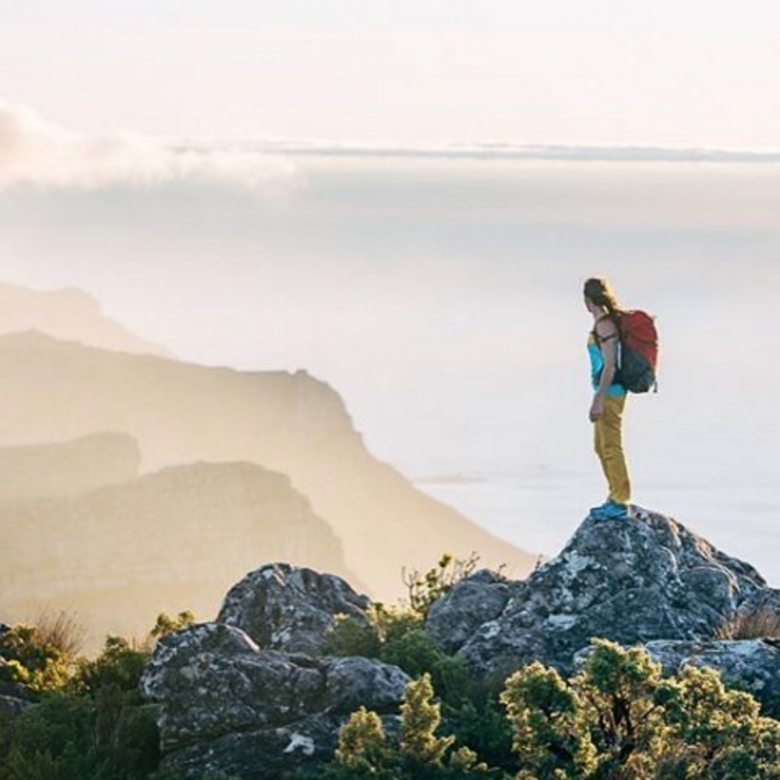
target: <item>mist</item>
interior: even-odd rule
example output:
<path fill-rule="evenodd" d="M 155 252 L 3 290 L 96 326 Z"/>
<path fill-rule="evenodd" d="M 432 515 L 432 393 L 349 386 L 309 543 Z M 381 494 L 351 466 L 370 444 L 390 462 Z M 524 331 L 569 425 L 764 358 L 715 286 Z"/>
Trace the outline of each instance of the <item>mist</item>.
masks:
<path fill-rule="evenodd" d="M 671 514 L 780 581 L 780 572 L 765 544 L 780 514 L 775 446 L 780 439 L 780 411 L 765 396 L 780 377 L 772 315 L 780 285 L 780 229 L 773 210 L 780 196 L 780 169 L 773 163 L 665 161 L 622 162 L 307 156 L 292 158 L 297 186 L 272 199 L 225 183 L 182 181 L 81 191 L 29 187 L 0 192 L 1 280 L 36 288 L 79 287 L 97 296 L 106 312 L 139 336 L 164 346 L 183 360 L 255 370 L 304 368 L 338 390 L 371 451 L 412 477 L 462 473 L 493 481 L 511 477 L 516 488 L 503 494 L 424 486 L 523 547 L 551 553 L 604 490 L 590 441 L 588 371 L 585 341 L 591 322 L 582 302 L 582 281 L 589 275 L 609 275 L 624 304 L 656 314 L 662 342 L 659 393 L 629 399 L 625 437 L 637 502 Z"/>

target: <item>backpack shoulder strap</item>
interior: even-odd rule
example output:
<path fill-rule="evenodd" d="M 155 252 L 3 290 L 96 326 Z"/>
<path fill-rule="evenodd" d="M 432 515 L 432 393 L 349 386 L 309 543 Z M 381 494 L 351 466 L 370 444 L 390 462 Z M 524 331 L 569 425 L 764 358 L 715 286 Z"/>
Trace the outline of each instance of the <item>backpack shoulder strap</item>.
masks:
<path fill-rule="evenodd" d="M 619 336 L 619 328 L 615 322 L 617 331 L 607 336 L 603 337 L 599 335 L 597 329 L 598 323 L 607 318 L 612 319 L 610 313 L 606 313 L 601 315 L 595 320 L 593 328 L 591 332 L 596 343 L 599 344 L 610 340 Z"/>

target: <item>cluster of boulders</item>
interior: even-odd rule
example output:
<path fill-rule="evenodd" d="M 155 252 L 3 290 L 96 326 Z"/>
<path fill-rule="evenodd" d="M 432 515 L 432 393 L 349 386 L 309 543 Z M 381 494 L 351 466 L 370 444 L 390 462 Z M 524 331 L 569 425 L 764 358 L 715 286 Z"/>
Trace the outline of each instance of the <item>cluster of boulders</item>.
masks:
<path fill-rule="evenodd" d="M 587 654 L 592 637 L 603 637 L 628 645 L 641 644 L 670 673 L 689 663 L 716 667 L 727 682 L 752 692 L 772 713 L 780 710 L 780 643 L 771 638 L 729 639 L 722 628 L 743 614 L 780 615 L 780 592 L 770 587 L 752 566 L 726 555 L 673 519 L 635 507 L 631 521 L 585 519 L 561 553 L 521 581 L 512 581 L 495 572 L 481 570 L 459 581 L 429 608 L 423 627 L 443 651 L 462 657 L 475 677 L 501 679 L 521 665 L 537 659 L 569 675 Z M 371 602 L 340 577 L 282 563 L 271 563 L 251 572 L 227 593 L 217 619 L 170 634 L 159 641 L 140 681 L 144 697 L 156 703 L 164 762 L 196 777 L 215 770 L 250 780 L 270 780 L 299 765 L 330 758 L 336 745 L 339 727 L 361 704 L 379 713 L 389 730 L 397 728 L 399 705 L 410 677 L 398 667 L 371 658 L 329 656 L 326 639 L 339 614 L 368 627 Z M 0 712 L 19 713 L 30 701 L 22 686 L 0 684 Z"/>
<path fill-rule="evenodd" d="M 280 563 L 266 565 L 248 575 L 229 591 L 216 622 L 196 625 L 160 639 L 141 680 L 144 696 L 160 704 L 159 727 L 166 761 L 197 776 L 213 770 L 259 780 L 278 778 L 282 770 L 329 757 L 336 746 L 338 729 L 351 712 L 363 705 L 393 720 L 397 718 L 398 707 L 410 677 L 399 668 L 371 658 L 323 655 L 325 637 L 337 614 L 345 614 L 367 624 L 368 598 L 357 594 L 342 578 Z"/>
<path fill-rule="evenodd" d="M 780 649 L 772 639 L 727 640 L 720 638 L 722 626 L 740 612 L 762 609 L 779 611 L 780 597 L 750 565 L 728 556 L 671 518 L 635 507 L 632 521 L 585 519 L 562 552 L 522 581 L 513 581 L 485 569 L 461 580 L 430 607 L 423 627 L 444 651 L 462 656 L 475 677 L 505 675 L 522 664 L 538 659 L 568 674 L 578 667 L 593 637 L 605 637 L 627 645 L 641 644 L 671 673 L 687 663 L 714 666 L 730 682 L 752 691 L 765 704 L 776 707 L 780 690 Z M 166 761 L 195 775 L 211 768 L 252 780 L 277 777 L 286 769 L 332 755 L 339 727 L 360 704 L 381 713 L 391 726 L 409 678 L 401 669 L 371 658 L 327 656 L 325 639 L 338 614 L 366 624 L 370 602 L 339 577 L 281 563 L 263 565 L 229 590 L 216 622 L 198 625 L 161 639 L 141 681 L 144 694 L 159 705 L 159 724 Z"/>

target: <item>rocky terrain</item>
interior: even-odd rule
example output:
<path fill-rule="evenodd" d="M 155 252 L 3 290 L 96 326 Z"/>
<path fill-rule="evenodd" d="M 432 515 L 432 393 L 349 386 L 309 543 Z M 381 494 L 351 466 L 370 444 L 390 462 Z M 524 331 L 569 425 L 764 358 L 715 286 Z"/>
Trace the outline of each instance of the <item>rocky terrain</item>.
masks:
<path fill-rule="evenodd" d="M 780 679 L 780 653 L 771 639 L 720 640 L 718 631 L 734 614 L 762 608 L 777 613 L 780 595 L 750 565 L 726 555 L 673 519 L 637 508 L 632 521 L 586 519 L 560 554 L 522 581 L 511 581 L 485 569 L 462 580 L 429 608 L 424 628 L 441 645 L 465 660 L 475 678 L 501 674 L 535 659 L 569 672 L 578 666 L 596 635 L 631 645 L 642 644 L 670 671 L 689 661 L 719 668 L 728 682 L 750 690 L 766 706 L 775 706 Z M 360 623 L 370 602 L 337 577 L 283 564 L 268 564 L 251 573 L 229 591 L 217 620 L 166 637 L 159 643 L 142 679 L 143 694 L 159 705 L 158 721 L 166 762 L 194 773 L 216 768 L 252 780 L 271 780 L 284 770 L 329 755 L 335 744 L 338 725 L 361 703 L 391 719 L 396 714 L 406 677 L 400 669 L 367 658 L 326 656 L 322 642 L 337 613 L 347 614 Z"/>
<path fill-rule="evenodd" d="M 778 605 L 777 595 L 751 565 L 728 556 L 674 520 L 653 512 L 637 509 L 635 521 L 624 523 L 603 522 L 589 518 L 583 522 L 561 553 L 522 581 L 509 587 L 504 607 L 469 636 L 457 649 L 475 670 L 484 672 L 539 658 L 565 671 L 570 671 L 576 651 L 587 645 L 591 636 L 601 636 L 626 644 L 660 639 L 677 640 L 705 640 L 712 637 L 726 617 L 741 609 L 751 609 L 762 599 Z M 438 637 L 459 629 L 457 619 L 449 613 L 451 604 L 458 614 L 460 590 L 471 585 L 463 583 L 432 609 L 427 628 Z M 481 600 L 496 599 L 493 591 L 504 586 L 490 582 L 483 584 Z"/>
<path fill-rule="evenodd" d="M 369 602 L 340 578 L 282 564 L 268 565 L 252 573 L 229 592 L 217 622 L 198 625 L 161 639 L 141 681 L 144 696 L 160 704 L 161 745 L 170 764 L 196 774 L 213 770 L 266 780 L 276 779 L 282 770 L 328 757 L 335 747 L 338 727 L 360 704 L 391 716 L 396 712 L 409 677 L 397 667 L 370 658 L 322 656 L 324 634 L 339 612 L 359 617 Z"/>

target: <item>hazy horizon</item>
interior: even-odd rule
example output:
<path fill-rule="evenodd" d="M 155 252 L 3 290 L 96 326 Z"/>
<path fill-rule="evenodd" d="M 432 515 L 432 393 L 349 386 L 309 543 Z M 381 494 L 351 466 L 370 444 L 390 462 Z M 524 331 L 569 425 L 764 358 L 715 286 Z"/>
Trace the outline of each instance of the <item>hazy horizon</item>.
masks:
<path fill-rule="evenodd" d="M 586 421 L 589 392 L 584 340 L 591 322 L 580 298 L 585 276 L 608 274 L 625 303 L 656 313 L 663 343 L 659 394 L 631 399 L 625 431 L 637 502 L 676 516 L 723 547 L 768 569 L 775 565 L 766 538 L 780 504 L 764 491 L 778 482 L 773 449 L 780 433 L 780 414 L 762 398 L 779 371 L 769 357 L 777 347 L 777 335 L 765 322 L 778 290 L 780 235 L 772 205 L 780 194 L 780 170 L 775 163 L 580 162 L 313 157 L 291 159 L 297 182 L 280 198 L 260 197 L 253 188 L 187 180 L 145 186 L 115 185 L 93 189 L 13 187 L 0 194 L 0 238 L 3 242 L 2 281 L 40 288 L 75 285 L 97 296 L 107 313 L 142 338 L 166 347 L 182 360 L 254 370 L 304 368 L 339 391 L 371 451 L 412 477 L 443 473 L 546 474 L 565 499 L 547 504 L 542 499 L 469 517 L 482 524 L 501 522 L 503 535 L 528 548 L 527 538 L 540 540 L 547 555 L 604 492 Z M 548 505 L 556 518 L 537 516 Z M 463 498 L 465 512 L 475 501 Z"/>
<path fill-rule="evenodd" d="M 608 275 L 625 303 L 657 314 L 662 343 L 659 394 L 630 400 L 625 435 L 637 502 L 673 515 L 730 551 L 754 561 L 780 583 L 773 532 L 780 509 L 775 448 L 780 438 L 780 412 L 763 397 L 780 376 L 771 317 L 780 284 L 780 141 L 780 60 L 775 54 L 780 5 L 764 0 L 715 7 L 701 0 L 546 2 L 478 4 L 464 0 L 368 5 L 359 0 L 207 3 L 202 0 L 103 6 L 76 0 L 66 7 L 43 0 L 0 7 L 0 281 L 40 289 L 75 286 L 88 292 L 130 333 L 187 361 L 249 370 L 305 369 L 338 390 L 371 451 L 410 477 L 464 473 L 484 477 L 468 487 L 426 486 L 515 543 L 553 553 L 587 508 L 603 500 L 604 484 L 592 449 L 585 336 L 591 323 L 580 298 L 585 276 Z"/>

